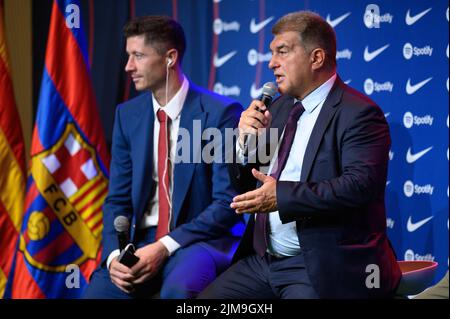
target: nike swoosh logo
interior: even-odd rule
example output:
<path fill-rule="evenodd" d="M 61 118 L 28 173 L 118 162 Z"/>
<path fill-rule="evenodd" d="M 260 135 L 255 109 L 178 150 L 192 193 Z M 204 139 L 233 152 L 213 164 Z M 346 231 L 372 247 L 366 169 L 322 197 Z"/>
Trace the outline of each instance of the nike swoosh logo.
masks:
<path fill-rule="evenodd" d="M 411 164 L 412 163 L 413 163 L 423 156 L 433 148 L 433 146 L 430 147 L 414 154 L 411 153 L 411 148 L 408 148 L 406 156 L 406 161 Z"/>
<path fill-rule="evenodd" d="M 418 83 L 414 85 L 411 85 L 410 79 L 409 77 L 406 86 L 406 91 L 409 95 L 413 94 L 418 90 L 421 88 L 433 78 L 431 77 Z"/>
<path fill-rule="evenodd" d="M 253 33 L 257 33 L 262 29 L 269 23 L 273 20 L 274 17 L 273 16 L 271 17 L 266 19 L 259 23 L 256 23 L 255 19 L 254 18 L 251 20 L 250 27 L 250 32 Z"/>
<path fill-rule="evenodd" d="M 337 18 L 333 20 L 331 20 L 329 13 L 326 18 L 326 21 L 334 28 L 339 24 L 351 14 L 351 12 L 347 12 L 349 13 L 344 14 Z"/>
<path fill-rule="evenodd" d="M 220 67 L 233 57 L 237 52 L 238 51 L 233 51 L 219 58 L 217 52 L 214 56 L 213 63 L 216 68 L 218 68 Z"/>
<path fill-rule="evenodd" d="M 350 79 L 343 82 L 347 85 L 350 83 L 351 83 L 352 80 Z"/>
<path fill-rule="evenodd" d="M 412 25 L 415 23 L 430 11 L 433 8 L 429 8 L 429 9 L 422 11 L 422 12 L 411 17 L 410 14 L 410 10 L 408 9 L 406 16 L 405 21 L 408 26 Z"/>
<path fill-rule="evenodd" d="M 389 116 L 391 112 L 387 112 L 389 113 L 384 113 L 385 118 L 389 117 Z"/>
<path fill-rule="evenodd" d="M 409 232 L 413 232 L 417 230 L 419 228 L 425 224 L 434 217 L 432 216 L 431 216 L 422 220 L 418 222 L 414 223 L 411 220 L 411 216 L 409 216 L 407 223 L 407 229 Z"/>
<path fill-rule="evenodd" d="M 250 94 L 253 99 L 256 99 L 260 97 L 262 93 L 263 89 L 263 87 L 261 87 L 258 89 L 256 89 L 254 82 L 251 87 Z"/>
<path fill-rule="evenodd" d="M 364 54 L 364 59 L 366 62 L 370 62 L 372 60 L 380 54 L 390 46 L 389 44 L 386 45 L 378 49 L 371 52 L 369 52 L 368 46 L 365 47 Z"/>

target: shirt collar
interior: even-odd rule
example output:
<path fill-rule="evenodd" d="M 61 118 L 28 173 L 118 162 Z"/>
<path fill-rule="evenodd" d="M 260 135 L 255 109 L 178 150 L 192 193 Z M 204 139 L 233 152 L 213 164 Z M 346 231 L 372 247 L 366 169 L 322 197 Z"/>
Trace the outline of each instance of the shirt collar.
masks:
<path fill-rule="evenodd" d="M 305 97 L 301 102 L 306 112 L 310 113 L 325 100 L 332 88 L 336 79 L 336 73 L 335 73 L 325 82 Z M 295 103 L 299 100 L 295 99 Z"/>
<path fill-rule="evenodd" d="M 186 98 L 188 92 L 189 86 L 189 82 L 183 74 L 183 81 L 181 86 L 177 93 L 173 97 L 164 107 L 161 107 L 153 95 L 152 96 L 153 108 L 155 115 L 159 109 L 162 109 L 172 121 L 176 119 L 180 114 Z"/>

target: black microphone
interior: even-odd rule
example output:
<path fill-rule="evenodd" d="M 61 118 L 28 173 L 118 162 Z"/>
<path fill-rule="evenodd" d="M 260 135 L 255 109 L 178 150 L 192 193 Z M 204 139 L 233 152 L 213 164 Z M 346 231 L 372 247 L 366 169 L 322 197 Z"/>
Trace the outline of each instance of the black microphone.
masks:
<path fill-rule="evenodd" d="M 120 251 L 123 251 L 127 245 L 129 241 L 129 230 L 130 224 L 128 218 L 122 215 L 118 216 L 114 219 L 114 227 L 117 232 L 118 238 L 119 247 Z"/>
<path fill-rule="evenodd" d="M 278 90 L 276 84 L 272 82 L 268 82 L 266 83 L 265 83 L 262 89 L 262 93 L 259 99 L 259 100 L 263 102 L 267 108 L 269 107 L 272 101 Z M 248 135 L 244 135 L 244 146 L 248 144 Z M 264 114 L 265 111 L 261 111 L 258 107 L 257 110 Z M 246 153 L 248 152 L 247 148 L 245 148 L 246 150 L 245 154 Z"/>
<path fill-rule="evenodd" d="M 268 82 L 266 83 L 265 83 L 262 90 L 262 94 L 260 98 L 260 100 L 267 106 L 265 107 L 269 107 L 273 99 L 277 92 L 277 86 L 272 82 Z"/>

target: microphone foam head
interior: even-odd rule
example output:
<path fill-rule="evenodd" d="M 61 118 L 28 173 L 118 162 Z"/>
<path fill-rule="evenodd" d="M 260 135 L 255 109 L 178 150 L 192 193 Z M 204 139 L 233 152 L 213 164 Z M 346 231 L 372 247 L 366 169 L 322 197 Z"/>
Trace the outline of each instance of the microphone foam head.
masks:
<path fill-rule="evenodd" d="M 263 87 L 262 94 L 265 95 L 272 97 L 274 97 L 276 94 L 278 90 L 276 84 L 272 82 L 266 82 Z"/>
<path fill-rule="evenodd" d="M 129 230 L 130 224 L 128 218 L 122 215 L 118 216 L 114 219 L 114 227 L 117 232 L 126 232 Z"/>

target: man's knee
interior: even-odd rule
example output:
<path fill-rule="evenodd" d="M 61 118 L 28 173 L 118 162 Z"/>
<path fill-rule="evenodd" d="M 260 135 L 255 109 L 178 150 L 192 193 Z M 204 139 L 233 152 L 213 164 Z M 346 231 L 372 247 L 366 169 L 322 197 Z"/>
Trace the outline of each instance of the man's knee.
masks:
<path fill-rule="evenodd" d="M 163 281 L 160 295 L 162 299 L 187 299 L 196 298 L 198 294 L 206 288 L 216 277 L 218 272 L 217 269 L 218 260 L 213 257 L 210 252 L 200 245 L 194 245 L 179 251 L 175 256 L 171 258 L 169 262 L 165 267 L 163 275 Z"/>
<path fill-rule="evenodd" d="M 195 298 L 216 278 L 214 270 L 209 272 L 203 272 L 200 277 L 199 274 L 189 276 L 184 273 L 183 276 L 172 276 L 171 278 L 167 278 L 163 283 L 161 288 L 160 295 L 161 299 L 191 299 Z"/>

